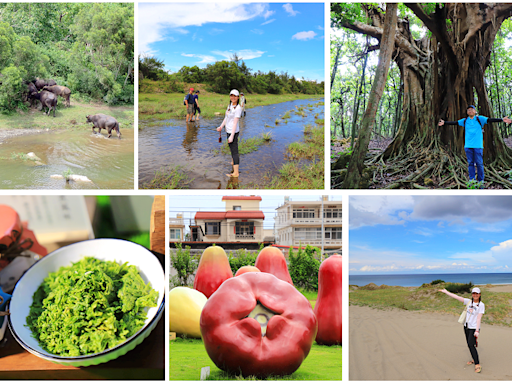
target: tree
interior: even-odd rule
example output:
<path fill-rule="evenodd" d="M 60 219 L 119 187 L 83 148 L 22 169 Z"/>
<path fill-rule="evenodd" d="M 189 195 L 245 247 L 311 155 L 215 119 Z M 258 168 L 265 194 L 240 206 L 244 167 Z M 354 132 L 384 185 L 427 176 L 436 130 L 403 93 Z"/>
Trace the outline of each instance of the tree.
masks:
<path fill-rule="evenodd" d="M 359 137 L 350 160 L 348 171 L 344 184 L 344 188 L 358 188 L 364 165 L 364 161 L 370 139 L 372 128 L 377 110 L 385 85 L 390 64 L 391 56 L 395 43 L 394 38 L 396 29 L 397 13 L 397 3 L 386 3 L 386 14 L 384 22 L 383 36 L 380 48 L 379 62 L 369 99 L 368 106 L 362 121 L 362 127 L 359 133 Z"/>
<path fill-rule="evenodd" d="M 418 186 L 417 182 L 427 177 L 436 179 L 440 186 L 449 182 L 459 188 L 464 186 L 462 180 L 467 173 L 464 150 L 464 132 L 462 127 L 452 126 L 442 129 L 437 129 L 437 121 L 441 118 L 448 120 L 455 120 L 465 116 L 467 105 L 476 104 L 481 115 L 492 116 L 484 76 L 486 70 L 490 64 L 491 52 L 496 35 L 503 22 L 512 15 L 512 4 L 496 3 L 449 3 L 427 3 L 423 4 L 405 3 L 402 8 L 418 18 L 430 32 L 420 39 L 415 38 L 410 26 L 410 17 L 402 17 L 397 20 L 397 32 L 394 37 L 394 51 L 392 56 L 400 71 L 403 93 L 402 113 L 398 131 L 394 139 L 381 156 L 372 162 L 386 160 L 391 168 L 405 158 L 415 155 L 412 163 L 418 171 L 389 187 L 398 187 L 405 185 Z M 356 5 L 332 4 L 332 24 L 376 38 L 381 44 L 383 38 L 385 13 L 376 5 L 366 4 Z M 485 143 L 484 156 L 488 170 L 486 178 L 512 188 L 512 183 L 505 181 L 498 168 L 509 169 L 512 165 L 512 150 L 507 147 L 498 131 L 491 126 L 485 129 L 484 139 Z"/>

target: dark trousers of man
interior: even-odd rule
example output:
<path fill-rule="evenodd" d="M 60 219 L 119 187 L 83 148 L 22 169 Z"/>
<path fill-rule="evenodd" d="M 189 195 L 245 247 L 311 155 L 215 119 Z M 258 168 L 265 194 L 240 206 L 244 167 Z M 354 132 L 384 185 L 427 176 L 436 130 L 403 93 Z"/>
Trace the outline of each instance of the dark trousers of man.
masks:
<path fill-rule="evenodd" d="M 483 148 L 465 148 L 465 152 L 467 157 L 470 181 L 475 179 L 475 165 L 478 174 L 477 179 L 480 183 L 484 181 L 484 176 L 483 153 Z"/>
<path fill-rule="evenodd" d="M 470 329 L 465 326 L 464 329 L 465 334 L 467 342 L 471 355 L 475 364 L 479 364 L 479 359 L 478 354 L 476 348 L 476 339 L 474 335 L 475 331 L 475 329 Z"/>

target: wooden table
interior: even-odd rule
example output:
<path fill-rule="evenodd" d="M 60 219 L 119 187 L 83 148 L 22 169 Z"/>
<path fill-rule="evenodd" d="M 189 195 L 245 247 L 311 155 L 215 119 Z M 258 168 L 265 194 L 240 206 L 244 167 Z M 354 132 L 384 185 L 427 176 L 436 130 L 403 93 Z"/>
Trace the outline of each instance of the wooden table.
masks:
<path fill-rule="evenodd" d="M 33 355 L 22 348 L 16 341 L 8 328 L 4 338 L 0 343 L 0 380 L 25 379 L 33 380 L 52 379 L 62 379 L 66 380 L 83 379 L 89 380 L 98 379 L 133 380 L 164 380 L 165 370 L 165 312 L 156 327 L 146 339 L 133 350 L 115 360 L 94 366 L 77 368 L 53 363 Z M 160 261 L 164 265 L 164 256 L 154 252 Z"/>

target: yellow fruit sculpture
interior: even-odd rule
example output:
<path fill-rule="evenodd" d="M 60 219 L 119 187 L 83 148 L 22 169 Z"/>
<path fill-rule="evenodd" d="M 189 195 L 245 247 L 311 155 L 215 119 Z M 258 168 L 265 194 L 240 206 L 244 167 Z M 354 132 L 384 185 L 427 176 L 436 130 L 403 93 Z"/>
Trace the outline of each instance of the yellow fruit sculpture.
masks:
<path fill-rule="evenodd" d="M 200 326 L 199 324 L 201 312 L 208 299 L 204 294 L 194 289 L 183 287 L 175 287 L 169 293 L 169 311 L 170 331 L 179 334 L 185 334 L 189 337 L 196 338 L 201 338 Z"/>

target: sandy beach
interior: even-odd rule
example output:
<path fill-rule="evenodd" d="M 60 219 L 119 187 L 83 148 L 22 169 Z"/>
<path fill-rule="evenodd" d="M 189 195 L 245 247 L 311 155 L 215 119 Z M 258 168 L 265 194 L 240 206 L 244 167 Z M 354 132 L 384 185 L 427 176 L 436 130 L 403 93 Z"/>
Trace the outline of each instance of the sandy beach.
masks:
<path fill-rule="evenodd" d="M 462 325 L 457 322 L 459 316 L 396 309 L 382 310 L 351 305 L 349 309 L 349 380 L 512 380 L 512 369 L 510 347 L 512 343 L 512 328 L 482 324 L 478 350 L 482 372 L 478 374 L 474 373 L 474 365 L 467 366 L 466 362 L 471 359 L 464 335 Z M 512 292 L 512 285 L 493 286 L 501 292 Z"/>

